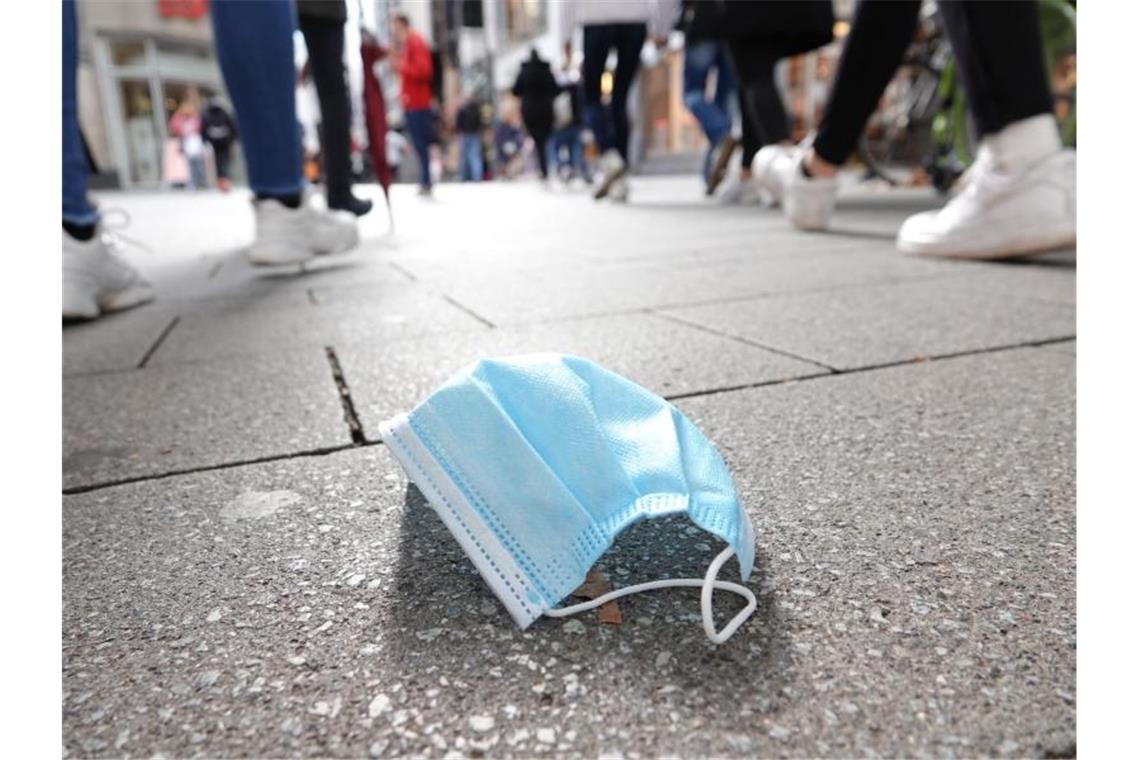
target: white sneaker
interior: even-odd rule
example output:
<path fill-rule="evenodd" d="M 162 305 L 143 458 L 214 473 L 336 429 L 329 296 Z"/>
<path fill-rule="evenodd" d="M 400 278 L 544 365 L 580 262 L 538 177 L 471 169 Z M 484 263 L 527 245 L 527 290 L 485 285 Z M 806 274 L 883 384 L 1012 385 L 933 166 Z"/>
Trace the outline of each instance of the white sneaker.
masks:
<path fill-rule="evenodd" d="M 103 314 L 130 308 L 154 299 L 154 288 L 132 267 L 117 255 L 118 246 L 116 237 L 100 223 L 90 241 L 79 241 L 63 231 L 63 319 L 94 319 Z"/>
<path fill-rule="evenodd" d="M 607 196 L 611 201 L 622 203 L 628 202 L 629 192 L 629 186 L 628 181 L 623 175 L 612 182 L 608 191 Z"/>
<path fill-rule="evenodd" d="M 783 192 L 783 172 L 788 171 L 790 166 L 795 160 L 795 149 L 784 145 L 776 144 L 763 147 L 756 154 L 751 163 L 752 177 L 760 197 L 766 206 L 775 206 L 781 204 Z"/>
<path fill-rule="evenodd" d="M 616 149 L 610 149 L 599 158 L 600 177 L 594 192 L 595 199 L 601 199 L 610 194 L 611 185 L 624 176 L 626 172 L 626 164 Z M 625 192 L 628 196 L 628 187 Z"/>
<path fill-rule="evenodd" d="M 916 214 L 906 220 L 899 232 L 897 242 L 899 249 L 905 253 L 968 259 L 998 259 L 1026 255 L 1076 244 L 1075 192 L 1075 151 L 1061 149 L 1020 172 L 1006 173 L 994 162 L 986 162 L 970 173 L 967 185 L 940 210 Z"/>
<path fill-rule="evenodd" d="M 256 238 L 249 251 L 249 260 L 255 265 L 283 265 L 304 263 L 316 256 L 344 252 L 355 246 L 359 241 L 356 219 L 350 212 L 313 208 L 309 194 L 305 194 L 299 208 L 292 209 L 273 199 L 255 201 L 256 225 Z"/>
<path fill-rule="evenodd" d="M 765 186 L 778 188 L 780 204 L 786 218 L 796 227 L 803 230 L 822 230 L 827 228 L 834 210 L 838 189 L 838 177 L 807 177 L 801 167 L 806 154 L 806 149 L 796 149 L 790 161 L 774 161 L 768 176 L 775 178 L 776 182 Z"/>
<path fill-rule="evenodd" d="M 750 179 L 746 180 L 742 178 L 739 172 L 734 172 L 722 181 L 714 195 L 715 200 L 721 205 L 755 205 L 761 203 L 761 196 L 755 183 Z"/>

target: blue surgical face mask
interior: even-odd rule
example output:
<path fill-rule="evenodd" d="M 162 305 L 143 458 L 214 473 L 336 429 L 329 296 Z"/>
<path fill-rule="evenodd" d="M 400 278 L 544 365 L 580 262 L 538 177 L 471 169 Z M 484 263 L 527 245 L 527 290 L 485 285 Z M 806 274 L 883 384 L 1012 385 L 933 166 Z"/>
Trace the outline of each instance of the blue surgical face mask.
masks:
<path fill-rule="evenodd" d="M 715 579 L 722 565 L 735 554 L 743 582 L 751 574 L 754 557 L 754 531 L 749 518 L 739 504 L 729 472 L 715 448 L 674 406 L 634 383 L 582 358 L 555 354 L 540 354 L 481 361 L 461 371 L 410 412 L 385 423 L 380 435 L 522 629 L 541 616 L 566 616 L 634 592 L 677 586 L 702 588 L 701 603 L 705 632 L 716 644 L 728 639 L 756 608 L 755 596 L 745 586 Z M 582 604 L 558 608 L 560 602 L 585 581 L 587 573 L 624 527 L 643 519 L 681 513 L 728 544 L 702 579 L 671 579 L 623 588 Z M 713 626 L 711 599 L 714 588 L 736 592 L 747 600 L 747 606 L 719 633 Z"/>

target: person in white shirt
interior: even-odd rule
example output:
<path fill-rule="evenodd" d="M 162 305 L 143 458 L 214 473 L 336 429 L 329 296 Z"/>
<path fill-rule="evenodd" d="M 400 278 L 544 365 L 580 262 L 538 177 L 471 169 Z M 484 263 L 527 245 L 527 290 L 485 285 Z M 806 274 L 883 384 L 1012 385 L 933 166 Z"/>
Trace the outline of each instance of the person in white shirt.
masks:
<path fill-rule="evenodd" d="M 629 192 L 625 177 L 628 165 L 629 123 L 626 101 L 638 71 L 641 50 L 648 35 L 662 45 L 677 15 L 676 3 L 666 0 L 565 0 L 560 5 L 566 57 L 570 59 L 572 48 L 571 36 L 577 27 L 581 26 L 583 57 L 582 70 L 585 119 L 601 152 L 599 180 L 595 190 L 595 199 L 609 198 L 626 201 Z M 602 103 L 601 83 L 606 61 L 612 49 L 617 56 L 610 99 L 606 105 Z"/>

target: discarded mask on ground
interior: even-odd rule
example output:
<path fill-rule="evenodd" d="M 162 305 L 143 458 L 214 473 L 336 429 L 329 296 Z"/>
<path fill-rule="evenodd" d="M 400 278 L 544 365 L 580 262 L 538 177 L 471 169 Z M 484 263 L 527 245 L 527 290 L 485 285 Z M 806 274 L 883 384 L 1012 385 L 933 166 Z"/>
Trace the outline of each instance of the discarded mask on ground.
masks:
<path fill-rule="evenodd" d="M 644 388 L 585 359 L 554 353 L 481 360 L 460 372 L 412 410 L 383 424 L 382 438 L 520 627 L 524 629 L 541 616 L 569 616 L 627 594 L 669 587 L 700 587 L 703 628 L 713 643 L 724 643 L 756 609 L 756 598 L 746 586 L 716 579 L 721 566 L 735 555 L 743 582 L 750 576 L 754 559 L 754 529 L 738 502 L 730 474 L 714 446 L 674 406 Z M 685 513 L 694 524 L 722 539 L 728 546 L 712 561 L 704 578 L 668 579 L 621 588 L 584 603 L 558 608 L 559 603 L 583 583 L 589 570 L 625 527 L 641 519 Z M 748 602 L 720 632 L 715 629 L 712 610 L 713 589 L 735 592 Z"/>

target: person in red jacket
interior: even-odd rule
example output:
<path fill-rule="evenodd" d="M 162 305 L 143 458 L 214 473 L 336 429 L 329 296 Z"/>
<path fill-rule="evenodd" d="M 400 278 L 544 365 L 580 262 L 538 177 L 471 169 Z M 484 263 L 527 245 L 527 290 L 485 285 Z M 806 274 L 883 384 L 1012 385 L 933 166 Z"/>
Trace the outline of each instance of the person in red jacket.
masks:
<path fill-rule="evenodd" d="M 397 71 L 400 78 L 401 99 L 405 117 L 405 123 L 420 165 L 420 193 L 427 196 L 431 193 L 429 150 L 433 129 L 433 116 L 431 108 L 433 68 L 431 53 L 423 37 L 412 30 L 407 15 L 397 14 L 393 17 L 392 28 L 393 46 Z"/>

